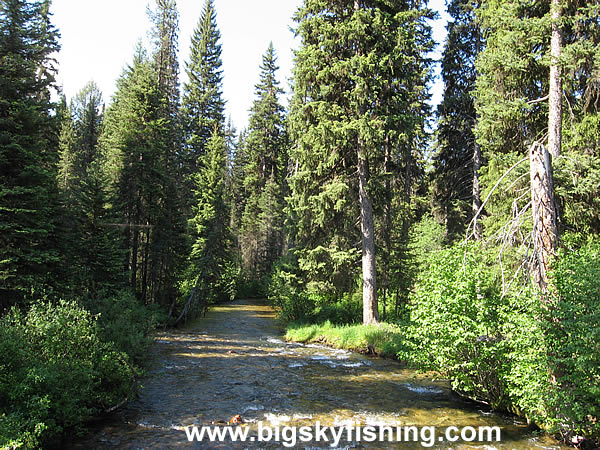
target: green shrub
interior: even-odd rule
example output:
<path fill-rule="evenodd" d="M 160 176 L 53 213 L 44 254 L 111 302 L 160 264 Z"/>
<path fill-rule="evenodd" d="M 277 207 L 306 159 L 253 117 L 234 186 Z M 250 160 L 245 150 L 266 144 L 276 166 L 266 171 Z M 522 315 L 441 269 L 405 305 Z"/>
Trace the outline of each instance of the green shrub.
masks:
<path fill-rule="evenodd" d="M 347 293 L 340 299 L 336 301 L 330 301 L 313 296 L 315 307 L 312 314 L 313 320 L 318 323 L 327 321 L 337 325 L 352 324 L 357 324 L 362 322 L 363 307 L 362 306 L 362 293 Z"/>
<path fill-rule="evenodd" d="M 420 274 L 410 306 L 412 323 L 408 330 L 413 347 L 406 353 L 397 355 L 402 359 L 408 360 L 425 370 L 437 370 L 451 378 L 454 389 L 476 399 L 491 403 L 495 407 L 506 406 L 507 399 L 505 393 L 501 374 L 506 371 L 505 357 L 508 347 L 499 319 L 503 306 L 500 296 L 494 287 L 494 274 L 476 259 L 477 249 L 466 252 L 461 245 L 452 248 L 432 253 L 427 264 L 427 269 Z"/>
<path fill-rule="evenodd" d="M 0 319 L 0 446 L 39 447 L 58 437 L 65 428 L 76 426 L 89 417 L 121 400 L 131 392 L 130 370 L 122 362 L 123 357 L 114 350 L 113 345 L 102 342 L 99 336 L 97 320 L 88 312 L 73 302 L 60 301 L 56 304 L 46 303 L 34 303 L 26 315 L 15 309 Z"/>
<path fill-rule="evenodd" d="M 554 427 L 565 430 L 569 433 L 593 437 L 600 442 L 600 239 L 596 237 L 580 244 L 581 239 L 575 236 L 565 236 L 566 247 L 560 251 L 553 265 L 552 279 L 554 288 L 549 307 L 545 311 L 544 330 L 546 337 L 551 373 L 557 378 L 549 403 Z"/>
<path fill-rule="evenodd" d="M 131 357 L 135 363 L 141 364 L 146 357 L 148 348 L 152 341 L 148 334 L 160 324 L 166 322 L 167 318 L 165 312 L 156 305 L 145 306 L 139 302 L 130 290 L 124 290 L 113 295 L 83 302 L 86 309 L 98 317 L 98 334 L 102 341 L 113 343 L 115 348 Z"/>
<path fill-rule="evenodd" d="M 501 295 L 493 264 L 486 264 L 486 252 L 478 246 L 467 251 L 457 246 L 432 254 L 418 280 L 411 302 L 411 322 L 408 328 L 409 346 L 398 353 L 399 358 L 407 359 L 420 368 L 439 371 L 451 378 L 454 389 L 498 408 L 507 408 L 522 414 L 551 431 L 560 432 L 566 438 L 577 435 L 583 435 L 598 441 L 600 437 L 600 263 L 600 242 L 598 238 L 579 244 L 576 238 L 565 236 L 566 248 L 560 251 L 553 264 L 551 291 L 543 296 L 530 287 Z"/>

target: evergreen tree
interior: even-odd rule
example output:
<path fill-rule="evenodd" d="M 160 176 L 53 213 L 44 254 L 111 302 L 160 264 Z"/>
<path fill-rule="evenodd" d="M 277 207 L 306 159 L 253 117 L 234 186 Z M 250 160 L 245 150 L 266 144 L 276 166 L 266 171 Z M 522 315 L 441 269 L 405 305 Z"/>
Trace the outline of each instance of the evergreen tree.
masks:
<path fill-rule="evenodd" d="M 23 301 L 33 290 L 39 291 L 44 289 L 57 257 L 53 240 L 56 206 L 57 129 L 53 113 L 54 106 L 50 100 L 50 90 L 54 84 L 54 70 L 52 54 L 58 50 L 58 34 L 49 21 L 49 1 L 4 0 L 0 5 L 0 221 L 0 310 Z"/>
<path fill-rule="evenodd" d="M 347 2 L 306 0 L 294 18 L 299 22 L 297 33 L 302 37 L 302 46 L 296 54 L 294 77 L 295 98 L 290 121 L 297 147 L 293 155 L 297 168 L 291 182 L 292 193 L 291 200 L 292 221 L 298 221 L 295 238 L 305 249 L 337 255 L 342 251 L 351 259 L 357 237 L 362 244 L 363 321 L 368 324 L 377 321 L 378 310 L 375 262 L 375 239 L 374 190 L 385 178 L 384 166 L 386 150 L 403 163 L 406 194 L 411 194 L 420 128 L 426 95 L 425 85 L 429 68 L 424 56 L 431 47 L 430 32 L 424 21 L 430 14 L 420 2 L 388 1 L 361 1 Z M 353 226 L 359 216 L 360 232 Z"/>
<path fill-rule="evenodd" d="M 480 150 L 473 132 L 476 125 L 476 114 L 473 95 L 477 74 L 475 68 L 475 59 L 483 48 L 483 42 L 480 29 L 476 19 L 476 12 L 480 2 L 472 0 L 453 0 L 448 5 L 448 12 L 453 20 L 447 24 L 448 35 L 442 61 L 442 77 L 444 81 L 444 97 L 438 108 L 437 153 L 434 159 L 435 168 L 434 201 L 440 209 L 440 214 L 445 223 L 450 237 L 456 237 L 463 233 L 467 225 L 481 205 L 478 183 L 478 173 L 481 166 Z"/>
<path fill-rule="evenodd" d="M 164 93 L 166 100 L 166 105 L 169 116 L 176 117 L 179 109 L 179 71 L 178 50 L 179 16 L 175 0 L 155 0 L 156 6 L 156 11 L 149 11 L 149 15 L 153 25 L 152 34 L 154 49 L 154 59 L 156 66 L 158 77 L 158 83 Z"/>
<path fill-rule="evenodd" d="M 215 131 L 208 143 L 205 155 L 201 159 L 201 169 L 194 177 L 195 187 L 194 191 L 195 199 L 195 205 L 193 209 L 193 217 L 189 220 L 190 231 L 194 241 L 190 257 L 187 280 L 189 285 L 199 287 L 203 295 L 210 302 L 226 299 L 232 296 L 233 280 L 228 277 L 233 266 L 232 249 L 232 239 L 229 226 L 230 220 L 230 213 L 226 200 L 226 188 L 227 154 L 224 139 Z"/>
<path fill-rule="evenodd" d="M 249 122 L 249 127 L 244 149 L 247 164 L 244 174 L 244 190 L 249 193 L 244 202 L 244 211 L 241 219 L 242 229 L 240 235 L 240 242 L 245 272 L 255 280 L 259 280 L 270 272 L 272 264 L 280 257 L 283 251 L 283 216 L 282 212 L 287 166 L 287 138 L 284 126 L 284 109 L 279 103 L 278 98 L 282 91 L 276 78 L 277 65 L 275 51 L 271 42 L 263 58 L 259 82 L 255 89 L 256 98 L 252 107 Z"/>
<path fill-rule="evenodd" d="M 125 254 L 121 230 L 117 225 L 119 221 L 118 212 L 112 206 L 113 202 L 107 191 L 107 184 L 104 178 L 97 160 L 88 165 L 87 175 L 81 182 L 77 196 L 76 211 L 70 222 L 78 227 L 72 235 L 77 239 L 74 250 L 71 254 L 70 263 L 71 271 L 78 274 L 78 278 L 72 286 L 72 290 L 84 298 L 93 300 L 104 298 L 126 287 L 127 276 L 123 266 L 123 261 Z"/>
<path fill-rule="evenodd" d="M 184 86 L 182 115 L 185 125 L 186 151 L 186 162 L 189 173 L 194 173 L 198 166 L 197 161 L 204 151 L 208 141 L 216 128 L 222 134 L 224 123 L 224 110 L 225 104 L 222 93 L 222 68 L 220 36 L 216 21 L 216 13 L 213 0 L 206 0 L 200 19 L 191 39 L 190 58 L 186 70 L 189 80 Z"/>
<path fill-rule="evenodd" d="M 62 96 L 58 106 L 58 119 L 60 124 L 59 141 L 58 183 L 59 189 L 64 197 L 75 189 L 77 179 L 75 167 L 76 163 L 75 144 L 76 140 L 75 133 L 75 126 L 73 118 L 73 104 L 67 105 L 66 97 Z"/>
<path fill-rule="evenodd" d="M 239 135 L 232 155 L 230 154 L 231 167 L 230 170 L 230 194 L 229 194 L 231 210 L 231 230 L 237 230 L 234 237 L 239 238 L 239 231 L 242 225 L 242 217 L 248 195 L 245 189 L 244 184 L 246 176 L 246 172 L 249 162 L 246 150 L 246 141 L 247 131 L 243 130 Z M 239 248 L 239 242 L 235 243 L 241 254 L 241 248 Z"/>
<path fill-rule="evenodd" d="M 163 189 L 159 192 L 160 197 L 155 226 L 152 233 L 152 242 L 150 250 L 151 258 L 149 281 L 151 288 L 148 298 L 160 304 L 170 305 L 170 311 L 178 298 L 178 285 L 189 249 L 187 243 L 186 229 L 187 217 L 185 179 L 181 170 L 184 160 L 181 124 L 179 88 L 178 37 L 179 30 L 178 26 L 179 16 L 175 0 L 156 0 L 156 11 L 149 13 L 154 25 L 152 32 L 154 39 L 154 52 L 153 56 L 159 89 L 162 95 L 162 109 L 160 113 L 165 125 L 165 134 L 159 141 L 164 144 L 160 157 L 164 164 L 163 173 Z"/>
<path fill-rule="evenodd" d="M 68 108 L 63 104 L 60 113 L 62 125 L 59 143 L 60 153 L 58 182 L 60 191 L 60 201 L 61 209 L 58 215 L 58 230 L 61 253 L 66 256 L 60 265 L 63 292 L 93 299 L 123 287 L 123 269 L 121 247 L 122 241 L 115 225 L 118 221 L 110 204 L 107 192 L 107 184 L 102 180 L 98 165 L 99 155 L 99 140 L 102 128 L 104 106 L 101 93 L 95 83 L 90 82 L 75 96 Z"/>
<path fill-rule="evenodd" d="M 526 163 L 531 149 L 541 150 L 537 143 L 547 145 L 550 109 L 549 103 L 551 66 L 555 64 L 556 56 L 552 56 L 551 46 L 554 24 L 558 24 L 563 38 L 560 65 L 569 76 L 563 76 L 562 96 L 570 107 L 562 113 L 562 157 L 553 159 L 552 164 L 554 183 L 557 195 L 559 229 L 598 230 L 597 214 L 600 205 L 588 181 L 596 174 L 599 166 L 598 153 L 597 126 L 592 132 L 587 124 L 598 123 L 598 105 L 588 101 L 599 96 L 595 73 L 598 69 L 597 52 L 599 48 L 600 36 L 597 30 L 597 6 L 592 3 L 569 2 L 563 7 L 561 20 L 552 19 L 552 11 L 549 3 L 522 4 L 517 2 L 485 1 L 479 11 L 482 28 L 486 30 L 486 47 L 476 62 L 479 75 L 475 94 L 478 119 L 476 133 L 485 158 L 489 161 L 483 172 L 483 184 L 489 191 L 508 169 L 515 166 L 498 187 L 496 195 L 492 195 L 486 205 L 488 217 L 485 221 L 487 236 L 499 235 L 514 248 L 523 245 L 518 259 L 528 257 L 532 224 L 528 211 L 531 206 L 531 197 L 522 194 L 530 188 Z"/>
<path fill-rule="evenodd" d="M 138 48 L 132 66 L 128 67 L 117 83 L 117 91 L 106 113 L 105 132 L 102 137 L 103 172 L 111 187 L 110 194 L 114 195 L 120 215 L 119 225 L 124 231 L 125 245 L 128 250 L 126 267 L 129 274 L 130 286 L 144 302 L 151 302 L 154 291 L 151 285 L 151 263 L 158 258 L 153 247 L 155 234 L 160 232 L 158 224 L 163 206 L 163 194 L 169 185 L 166 158 L 167 141 L 169 134 L 168 124 L 164 117 L 164 97 L 159 85 L 155 68 L 142 49 Z"/>
<path fill-rule="evenodd" d="M 78 178 L 83 178 L 87 173 L 88 168 L 95 159 L 103 120 L 104 106 L 102 94 L 97 85 L 92 80 L 76 95 L 73 102 L 72 111 L 74 122 L 76 141 L 76 159 L 75 166 Z"/>

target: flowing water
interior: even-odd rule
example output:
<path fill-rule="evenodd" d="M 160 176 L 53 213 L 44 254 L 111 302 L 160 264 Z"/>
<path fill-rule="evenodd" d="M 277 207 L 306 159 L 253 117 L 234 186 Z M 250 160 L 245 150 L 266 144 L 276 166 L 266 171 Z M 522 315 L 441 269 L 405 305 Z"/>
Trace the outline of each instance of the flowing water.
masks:
<path fill-rule="evenodd" d="M 143 383 L 143 389 L 138 399 L 93 428 L 87 436 L 70 444 L 70 448 L 279 448 L 286 442 L 291 443 L 291 435 L 281 436 L 279 442 L 258 442 L 259 426 L 281 427 L 331 426 L 338 430 L 347 425 L 369 426 L 377 432 L 388 427 L 436 427 L 438 436 L 432 448 L 477 449 L 559 449 L 563 447 L 545 435 L 534 432 L 513 416 L 493 413 L 455 396 L 446 381 L 434 381 L 402 367 L 395 361 L 372 358 L 342 350 L 336 350 L 319 345 L 288 343 L 282 340 L 281 327 L 271 307 L 252 301 L 238 301 L 211 309 L 206 317 L 183 331 L 170 331 L 159 334 L 153 347 L 154 363 Z M 245 423 L 238 428 L 247 428 L 254 442 L 189 442 L 184 427 L 191 425 L 221 427 L 238 413 Z M 501 428 L 501 442 L 444 442 L 439 440 L 448 426 L 464 427 L 497 426 Z M 431 435 L 419 429 L 420 436 L 406 435 L 411 442 L 399 443 L 358 441 L 355 435 L 343 435 L 339 448 L 422 448 L 419 442 L 412 442 L 414 436 L 426 444 L 433 444 Z M 298 439 L 296 448 L 331 448 L 328 442 L 316 441 L 301 443 Z"/>

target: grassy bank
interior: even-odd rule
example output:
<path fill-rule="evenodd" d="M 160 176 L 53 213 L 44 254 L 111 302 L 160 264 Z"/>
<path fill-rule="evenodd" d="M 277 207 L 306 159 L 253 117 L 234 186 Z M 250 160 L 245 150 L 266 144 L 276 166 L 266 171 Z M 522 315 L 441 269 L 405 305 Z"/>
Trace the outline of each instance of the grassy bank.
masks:
<path fill-rule="evenodd" d="M 395 357 L 404 347 L 404 335 L 402 327 L 395 325 L 384 323 L 377 325 L 334 325 L 329 321 L 318 324 L 311 324 L 296 322 L 288 323 L 285 336 L 286 340 L 295 342 L 308 343 L 321 343 L 336 348 L 346 349 L 363 353 L 373 353 L 386 357 Z"/>

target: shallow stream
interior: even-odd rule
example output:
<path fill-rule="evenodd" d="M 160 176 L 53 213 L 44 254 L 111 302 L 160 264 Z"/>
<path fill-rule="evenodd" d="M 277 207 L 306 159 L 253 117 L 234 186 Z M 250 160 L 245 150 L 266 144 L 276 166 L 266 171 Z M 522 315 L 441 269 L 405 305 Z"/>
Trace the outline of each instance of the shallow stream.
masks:
<path fill-rule="evenodd" d="M 183 331 L 170 331 L 158 334 L 153 349 L 154 363 L 145 380 L 139 399 L 93 427 L 88 435 L 69 444 L 70 448 L 265 448 L 283 448 L 283 442 L 292 443 L 291 435 L 280 437 L 280 442 L 258 442 L 259 424 L 275 427 L 331 426 L 338 430 L 347 425 L 370 426 L 377 432 L 384 427 L 436 427 L 436 435 L 420 434 L 418 441 L 434 445 L 427 448 L 482 449 L 566 449 L 547 436 L 533 431 L 516 417 L 491 412 L 478 405 L 462 400 L 451 392 L 448 382 L 431 380 L 390 360 L 379 359 L 319 345 L 288 343 L 282 340 L 281 327 L 271 307 L 252 301 L 237 301 L 210 309 L 205 317 Z M 236 427 L 248 428 L 254 442 L 189 442 L 184 427 L 191 425 L 222 425 L 239 413 L 245 423 Z M 444 433 L 448 426 L 464 427 L 497 426 L 501 429 L 501 442 L 446 442 Z M 367 442 L 345 434 L 337 448 L 426 448 L 411 440 L 415 434 L 406 435 L 412 442 Z M 331 448 L 329 442 L 315 441 L 300 443 L 297 435 L 296 448 Z"/>

